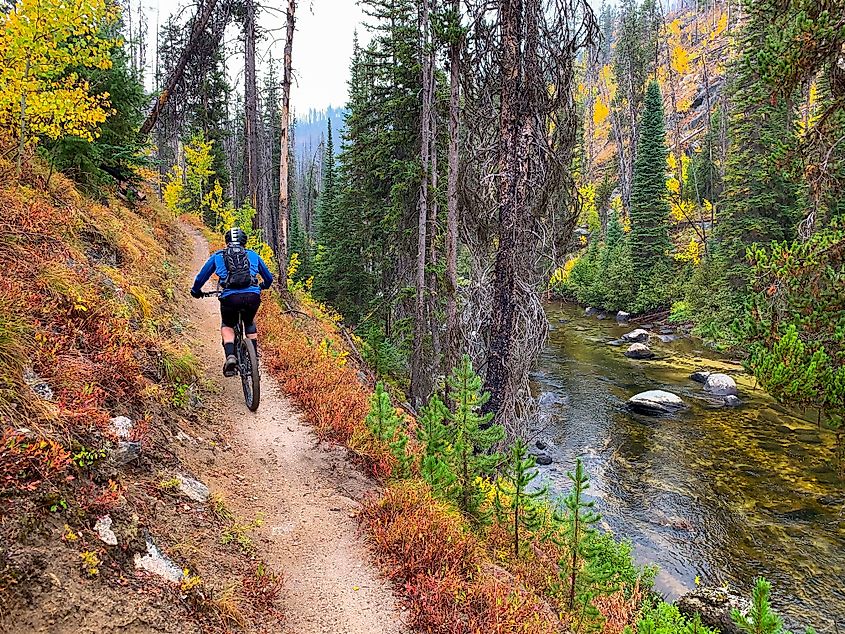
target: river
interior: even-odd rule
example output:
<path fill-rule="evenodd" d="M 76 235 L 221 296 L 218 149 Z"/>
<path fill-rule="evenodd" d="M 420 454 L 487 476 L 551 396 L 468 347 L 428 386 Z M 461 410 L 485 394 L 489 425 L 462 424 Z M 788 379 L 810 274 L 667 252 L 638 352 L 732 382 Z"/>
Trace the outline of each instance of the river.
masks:
<path fill-rule="evenodd" d="M 618 326 L 613 319 L 585 318 L 583 309 L 569 304 L 551 304 L 546 308 L 551 324 L 550 338 L 532 379 L 540 400 L 543 430 L 534 433 L 548 442 L 553 464 L 541 470 L 555 492 L 568 491 L 566 473 L 580 456 L 591 475 L 591 492 L 603 517 L 603 528 L 632 541 L 637 561 L 660 566 L 655 588 L 671 600 L 693 587 L 697 576 L 704 585 L 728 585 L 748 595 L 757 575 L 772 581 L 775 608 L 793 628 L 810 624 L 821 632 L 845 632 L 845 484 L 838 478 L 833 434 L 818 427 L 813 416 L 779 406 L 739 366 L 705 347 L 700 340 L 684 337 L 663 343 L 653 337 L 650 345 L 659 358 L 648 361 L 633 361 L 623 355 L 625 348 L 608 344 L 638 325 Z M 702 400 L 702 386 L 687 377 L 700 369 L 727 372 L 738 382 L 742 407 L 714 409 Z M 648 389 L 663 389 L 681 396 L 690 408 L 674 417 L 645 417 L 628 412 L 625 399 Z"/>

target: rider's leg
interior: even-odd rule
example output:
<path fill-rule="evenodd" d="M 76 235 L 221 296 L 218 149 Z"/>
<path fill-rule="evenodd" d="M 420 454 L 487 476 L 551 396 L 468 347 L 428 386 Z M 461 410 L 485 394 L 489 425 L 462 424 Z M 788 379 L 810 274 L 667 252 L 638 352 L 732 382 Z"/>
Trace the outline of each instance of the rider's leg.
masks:
<path fill-rule="evenodd" d="M 222 326 L 221 329 L 221 336 L 225 354 L 227 357 L 235 354 L 235 348 L 234 344 L 235 336 L 235 332 L 233 328 Z"/>

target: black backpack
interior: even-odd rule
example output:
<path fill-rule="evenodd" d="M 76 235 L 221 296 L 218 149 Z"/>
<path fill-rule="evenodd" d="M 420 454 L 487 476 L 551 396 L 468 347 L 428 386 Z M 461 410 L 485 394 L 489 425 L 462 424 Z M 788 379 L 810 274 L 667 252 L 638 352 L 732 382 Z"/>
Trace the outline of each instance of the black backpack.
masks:
<path fill-rule="evenodd" d="M 246 289 L 254 284 L 254 280 L 251 274 L 250 268 L 250 264 L 246 249 L 239 245 L 229 245 L 223 252 L 223 258 L 228 274 L 225 280 L 220 281 L 224 289 Z"/>

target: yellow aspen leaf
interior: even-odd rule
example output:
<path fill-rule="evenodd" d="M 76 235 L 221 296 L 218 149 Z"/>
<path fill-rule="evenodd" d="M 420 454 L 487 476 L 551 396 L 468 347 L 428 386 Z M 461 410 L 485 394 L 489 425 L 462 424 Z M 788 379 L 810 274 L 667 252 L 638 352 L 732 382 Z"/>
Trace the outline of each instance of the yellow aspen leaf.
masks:
<path fill-rule="evenodd" d="M 593 110 L 593 121 L 596 126 L 602 125 L 609 115 L 609 109 L 600 98 L 596 98 L 595 103 Z"/>

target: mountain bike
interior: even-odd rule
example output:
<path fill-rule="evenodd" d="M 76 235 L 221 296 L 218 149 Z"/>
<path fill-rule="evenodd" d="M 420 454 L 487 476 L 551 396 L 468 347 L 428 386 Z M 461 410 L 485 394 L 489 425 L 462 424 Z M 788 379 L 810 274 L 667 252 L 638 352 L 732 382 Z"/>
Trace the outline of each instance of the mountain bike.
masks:
<path fill-rule="evenodd" d="M 246 336 L 244 324 L 240 313 L 235 332 L 235 352 L 238 360 L 237 371 L 240 376 L 246 405 L 249 410 L 254 412 L 258 409 L 260 400 L 260 377 L 258 360 L 255 347 L 251 339 Z M 219 297 L 222 291 L 202 292 L 202 297 Z"/>

